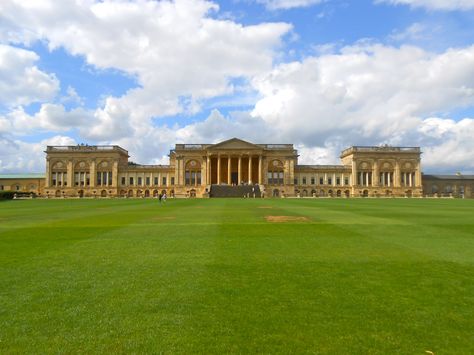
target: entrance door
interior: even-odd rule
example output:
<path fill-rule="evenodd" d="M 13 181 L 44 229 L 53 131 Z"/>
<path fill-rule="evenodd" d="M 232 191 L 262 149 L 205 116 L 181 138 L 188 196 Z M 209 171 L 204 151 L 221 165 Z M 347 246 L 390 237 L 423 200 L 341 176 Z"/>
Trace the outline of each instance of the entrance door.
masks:
<path fill-rule="evenodd" d="M 231 183 L 237 185 L 239 184 L 238 179 L 238 172 L 232 172 L 231 175 Z"/>

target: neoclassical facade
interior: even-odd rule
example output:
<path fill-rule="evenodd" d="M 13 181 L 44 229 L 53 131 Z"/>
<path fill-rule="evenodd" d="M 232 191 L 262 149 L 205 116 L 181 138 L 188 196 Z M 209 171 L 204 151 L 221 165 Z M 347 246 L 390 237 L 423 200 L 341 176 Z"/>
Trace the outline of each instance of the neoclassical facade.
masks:
<path fill-rule="evenodd" d="M 421 171 L 421 151 L 419 147 L 370 147 L 352 146 L 341 153 L 341 165 L 298 165 L 298 153 L 292 144 L 255 144 L 235 138 L 215 144 L 178 144 L 169 152 L 169 165 L 142 165 L 131 162 L 127 151 L 119 146 L 47 146 L 46 151 L 46 174 L 42 182 L 36 177 L 35 184 L 29 183 L 30 190 L 43 197 L 152 197 L 165 192 L 170 196 L 179 197 L 248 196 L 279 197 L 393 197 L 450 196 L 470 197 L 474 184 L 474 176 L 451 176 L 423 175 Z M 21 191 L 28 190 L 28 180 L 13 182 L 0 175 L 0 188 Z"/>

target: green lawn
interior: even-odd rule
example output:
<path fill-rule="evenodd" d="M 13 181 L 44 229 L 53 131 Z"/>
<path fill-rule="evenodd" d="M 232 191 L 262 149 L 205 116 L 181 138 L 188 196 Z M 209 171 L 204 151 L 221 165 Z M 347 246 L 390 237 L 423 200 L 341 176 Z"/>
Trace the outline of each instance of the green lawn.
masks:
<path fill-rule="evenodd" d="M 261 353 L 382 354 L 424 354 L 428 350 L 438 354 L 474 354 L 474 200 L 372 199 L 281 199 L 265 200 L 223 199 L 197 200 L 170 200 L 163 206 L 156 200 L 31 200 L 0 202 L 0 353 Z M 266 216 L 296 216 L 308 219 L 281 223 L 267 222 Z"/>

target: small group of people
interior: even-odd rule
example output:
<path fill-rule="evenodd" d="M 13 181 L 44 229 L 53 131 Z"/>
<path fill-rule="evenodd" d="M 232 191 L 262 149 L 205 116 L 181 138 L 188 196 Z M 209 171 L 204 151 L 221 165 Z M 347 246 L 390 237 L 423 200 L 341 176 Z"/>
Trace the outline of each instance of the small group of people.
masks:
<path fill-rule="evenodd" d="M 159 202 L 162 203 L 162 202 L 165 203 L 167 198 L 167 197 L 166 193 L 159 193 L 158 196 Z"/>

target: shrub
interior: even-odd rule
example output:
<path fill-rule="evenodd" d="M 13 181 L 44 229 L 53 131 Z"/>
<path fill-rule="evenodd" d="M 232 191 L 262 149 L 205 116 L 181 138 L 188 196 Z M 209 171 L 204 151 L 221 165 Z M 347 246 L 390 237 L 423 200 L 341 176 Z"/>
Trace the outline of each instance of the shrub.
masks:
<path fill-rule="evenodd" d="M 4 200 L 13 199 L 15 192 L 13 191 L 0 191 L 0 200 Z"/>

